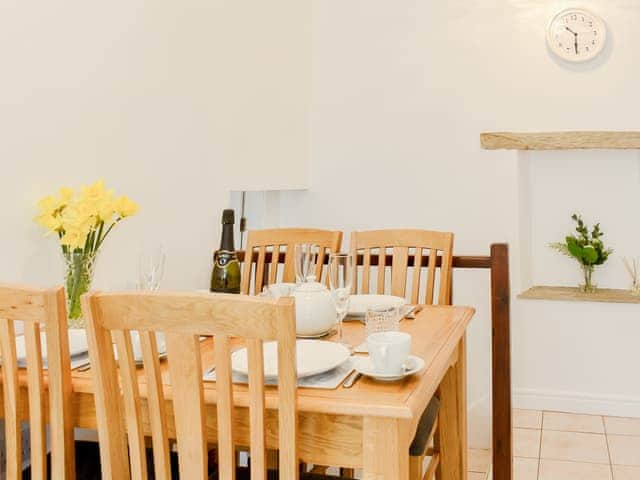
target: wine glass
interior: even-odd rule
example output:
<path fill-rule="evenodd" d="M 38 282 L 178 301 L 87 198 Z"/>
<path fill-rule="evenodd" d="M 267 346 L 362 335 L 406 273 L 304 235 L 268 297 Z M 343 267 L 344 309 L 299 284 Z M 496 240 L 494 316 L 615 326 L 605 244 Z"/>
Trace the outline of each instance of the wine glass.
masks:
<path fill-rule="evenodd" d="M 333 300 L 336 307 L 339 339 L 340 343 L 344 343 L 343 332 L 343 321 L 348 311 L 349 301 L 353 283 L 354 269 L 353 254 L 331 254 L 329 258 L 329 276 L 332 295 Z"/>
<path fill-rule="evenodd" d="M 158 245 L 144 249 L 139 258 L 138 271 L 138 286 L 140 290 L 155 291 L 159 289 L 160 283 L 163 277 L 166 257 L 163 247 Z"/>
<path fill-rule="evenodd" d="M 294 247 L 294 259 L 296 279 L 297 283 L 314 282 L 316 278 L 314 270 L 318 252 L 318 248 L 316 245 L 305 243 L 307 244 L 296 244 Z"/>

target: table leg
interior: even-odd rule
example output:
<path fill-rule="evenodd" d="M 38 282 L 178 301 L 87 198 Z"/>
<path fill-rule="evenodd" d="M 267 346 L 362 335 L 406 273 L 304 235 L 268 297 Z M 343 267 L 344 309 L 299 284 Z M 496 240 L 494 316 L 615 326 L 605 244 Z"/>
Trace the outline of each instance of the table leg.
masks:
<path fill-rule="evenodd" d="M 467 425 L 466 384 L 466 347 L 464 338 L 460 341 L 457 351 L 455 361 L 446 374 L 440 386 L 439 441 L 440 454 L 439 479 L 444 480 L 467 480 Z"/>
<path fill-rule="evenodd" d="M 405 422 L 401 420 L 381 417 L 364 417 L 363 422 L 363 480 L 409 480 L 408 450 L 410 441 Z"/>

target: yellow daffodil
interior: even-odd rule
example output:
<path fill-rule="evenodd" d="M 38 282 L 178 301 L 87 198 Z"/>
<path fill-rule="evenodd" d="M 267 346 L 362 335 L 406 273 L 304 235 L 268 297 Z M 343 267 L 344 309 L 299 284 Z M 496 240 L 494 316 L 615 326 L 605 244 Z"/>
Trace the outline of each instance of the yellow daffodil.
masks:
<path fill-rule="evenodd" d="M 117 199 L 115 208 L 117 213 L 121 218 L 125 218 L 129 216 L 135 215 L 139 210 L 139 206 L 126 196 L 122 196 Z"/>
<path fill-rule="evenodd" d="M 57 233 L 60 237 L 61 244 L 66 248 L 87 250 L 85 253 L 95 254 L 116 222 L 133 215 L 138 212 L 138 205 L 126 196 L 122 196 L 116 199 L 113 190 L 105 189 L 104 181 L 100 180 L 90 185 L 81 187 L 78 196 L 72 189 L 64 187 L 59 190 L 59 196 L 53 195 L 42 198 L 38 203 L 39 214 L 34 220 L 49 231 Z"/>
<path fill-rule="evenodd" d="M 103 197 L 106 193 L 103 180 L 100 180 L 89 186 L 81 186 L 81 199 L 88 200 L 94 200 L 96 201 Z"/>
<path fill-rule="evenodd" d="M 77 229 L 66 230 L 60 241 L 62 245 L 65 245 L 73 249 L 80 249 L 84 248 L 86 241 L 87 237 L 87 233 Z"/>
<path fill-rule="evenodd" d="M 62 229 L 62 223 L 59 215 L 55 216 L 47 213 L 43 213 L 35 218 L 35 221 L 40 225 L 48 230 L 47 234 L 58 232 Z"/>

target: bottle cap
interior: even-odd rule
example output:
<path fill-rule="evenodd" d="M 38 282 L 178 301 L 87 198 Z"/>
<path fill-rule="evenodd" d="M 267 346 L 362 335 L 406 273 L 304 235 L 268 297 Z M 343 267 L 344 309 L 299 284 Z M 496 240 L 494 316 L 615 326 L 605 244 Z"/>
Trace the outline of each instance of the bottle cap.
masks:
<path fill-rule="evenodd" d="M 222 224 L 233 224 L 235 223 L 234 216 L 234 210 L 232 209 L 225 209 L 224 211 L 223 209 L 222 220 Z"/>

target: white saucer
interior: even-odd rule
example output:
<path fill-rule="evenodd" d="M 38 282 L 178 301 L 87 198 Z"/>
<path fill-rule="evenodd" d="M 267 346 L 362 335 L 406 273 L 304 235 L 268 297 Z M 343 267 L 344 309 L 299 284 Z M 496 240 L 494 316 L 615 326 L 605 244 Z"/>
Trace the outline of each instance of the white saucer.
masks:
<path fill-rule="evenodd" d="M 371 359 L 368 357 L 354 357 L 354 368 L 360 373 L 376 380 L 390 382 L 400 380 L 419 372 L 425 367 L 425 361 L 421 358 L 414 355 L 410 355 L 406 363 L 407 368 L 401 375 L 391 374 L 386 374 L 375 371 Z"/>

